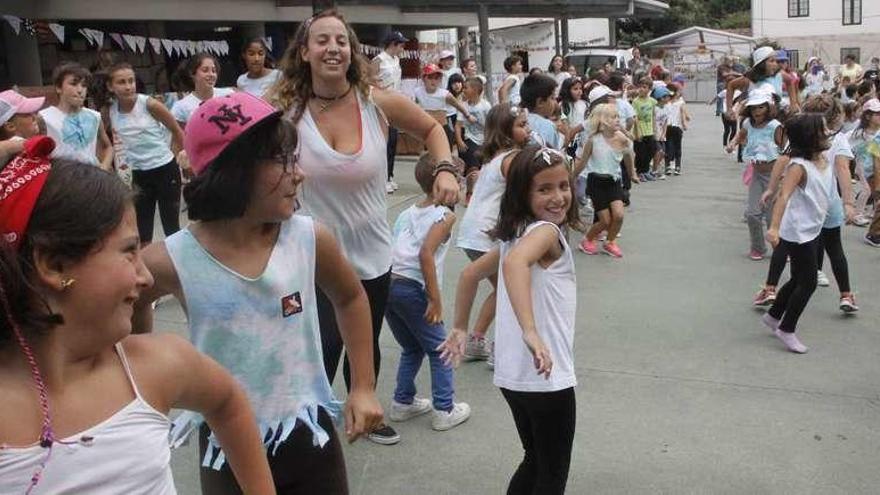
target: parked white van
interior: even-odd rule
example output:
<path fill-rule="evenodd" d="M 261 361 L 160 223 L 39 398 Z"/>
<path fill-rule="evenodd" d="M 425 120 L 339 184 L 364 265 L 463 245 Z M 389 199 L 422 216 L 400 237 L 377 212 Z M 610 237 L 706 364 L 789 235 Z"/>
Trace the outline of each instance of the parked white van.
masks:
<path fill-rule="evenodd" d="M 622 71 L 628 67 L 628 63 L 633 57 L 630 49 L 598 48 L 588 48 L 570 51 L 566 56 L 568 63 L 576 67 L 578 74 L 587 74 L 590 69 L 599 69 L 603 67 L 606 62 L 610 62 L 615 70 Z"/>

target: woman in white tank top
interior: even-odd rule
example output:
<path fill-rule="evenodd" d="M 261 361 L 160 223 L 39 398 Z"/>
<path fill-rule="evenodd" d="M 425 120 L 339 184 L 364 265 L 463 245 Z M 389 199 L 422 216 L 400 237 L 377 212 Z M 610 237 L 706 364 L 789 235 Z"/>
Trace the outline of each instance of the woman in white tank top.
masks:
<path fill-rule="evenodd" d="M 386 215 L 386 146 L 388 127 L 398 128 L 425 141 L 428 151 L 437 162 L 434 196 L 442 204 L 453 204 L 457 201 L 459 188 L 445 134 L 442 127 L 402 94 L 369 87 L 367 62 L 360 57 L 360 45 L 351 27 L 335 11 L 326 11 L 304 21 L 281 61 L 282 72 L 286 75 L 269 91 L 268 99 L 283 110 L 296 124 L 300 139 L 299 162 L 306 178 L 302 191 L 303 210 L 330 229 L 360 278 L 370 301 L 373 328 L 375 370 L 378 375 L 380 360 L 378 338 L 389 287 L 391 260 L 391 237 Z M 342 343 L 332 309 L 319 290 L 319 312 L 327 376 L 333 381 L 342 349 Z M 369 437 L 382 443 L 395 443 L 400 439 L 390 427 L 384 427 Z M 348 377 L 346 364 L 343 374 Z"/>
<path fill-rule="evenodd" d="M 29 156 L 17 158 L 3 170 L 9 173 L 0 179 L 0 192 L 9 179 L 22 185 L 12 193 L 0 193 L 0 244 L 13 243 L 0 251 L 0 347 L 0 492 L 27 494 L 172 495 L 176 493 L 171 473 L 168 412 L 173 408 L 186 408 L 202 413 L 221 438 L 246 493 L 274 493 L 257 426 L 243 391 L 221 367 L 175 335 L 130 336 L 132 307 L 140 292 L 152 286 L 152 277 L 141 260 L 130 192 L 114 175 L 75 163 L 56 163 L 51 166 L 45 157 L 52 150 L 51 138 L 41 137 L 28 142 Z M 44 263 L 33 264 L 35 245 L 44 255 L 67 260 L 62 270 Z M 21 198 L 37 198 L 31 208 Z M 26 223 L 32 213 L 41 215 Z M 93 201 L 100 190 L 101 202 Z"/>

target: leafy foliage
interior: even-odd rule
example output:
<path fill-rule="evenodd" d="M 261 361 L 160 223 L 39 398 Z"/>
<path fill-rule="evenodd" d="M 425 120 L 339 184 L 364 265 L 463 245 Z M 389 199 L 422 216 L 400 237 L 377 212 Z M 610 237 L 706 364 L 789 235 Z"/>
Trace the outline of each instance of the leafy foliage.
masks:
<path fill-rule="evenodd" d="M 618 39 L 621 44 L 626 45 L 637 43 L 693 26 L 700 26 L 723 29 L 730 29 L 750 27 L 750 0 L 670 0 L 668 13 L 661 18 L 639 20 L 630 18 L 618 20 Z"/>

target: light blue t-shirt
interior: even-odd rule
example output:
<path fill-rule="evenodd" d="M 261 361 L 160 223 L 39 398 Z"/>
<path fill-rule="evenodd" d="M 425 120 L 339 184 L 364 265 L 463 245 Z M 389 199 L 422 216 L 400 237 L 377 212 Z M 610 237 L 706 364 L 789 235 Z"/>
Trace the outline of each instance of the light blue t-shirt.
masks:
<path fill-rule="evenodd" d="M 559 132 L 558 132 L 554 123 L 550 120 L 533 112 L 529 112 L 527 119 L 532 132 L 531 137 L 531 143 L 559 150 L 562 145 Z"/>
<path fill-rule="evenodd" d="M 743 151 L 743 158 L 748 161 L 763 161 L 763 162 L 775 160 L 779 155 L 779 149 L 775 141 L 775 131 L 782 124 L 775 119 L 771 120 L 761 128 L 757 128 L 752 126 L 750 119 L 746 119 L 743 123 L 743 128 L 747 130 L 747 141 Z"/>
<path fill-rule="evenodd" d="M 824 154 L 829 166 L 834 167 L 835 180 L 833 189 L 830 193 L 830 199 L 829 206 L 825 222 L 822 227 L 828 229 L 840 227 L 845 223 L 845 214 L 843 200 L 841 199 L 837 185 L 837 174 L 834 162 L 838 156 L 842 156 L 848 159 L 854 159 L 854 154 L 850 146 L 848 137 L 843 132 L 838 132 L 834 137 L 831 146 Z"/>

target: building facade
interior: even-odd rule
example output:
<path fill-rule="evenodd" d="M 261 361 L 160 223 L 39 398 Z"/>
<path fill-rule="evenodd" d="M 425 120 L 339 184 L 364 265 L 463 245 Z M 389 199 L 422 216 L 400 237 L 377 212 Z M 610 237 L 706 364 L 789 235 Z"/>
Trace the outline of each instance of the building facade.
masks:
<path fill-rule="evenodd" d="M 810 56 L 820 57 L 827 66 L 840 65 L 847 54 L 854 55 L 858 63 L 867 64 L 873 56 L 880 56 L 880 0 L 751 0 L 752 32 L 755 38 L 767 38 L 777 41 L 791 52 L 792 62 L 802 67 Z"/>

